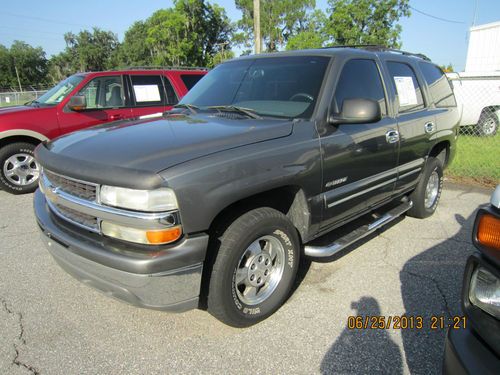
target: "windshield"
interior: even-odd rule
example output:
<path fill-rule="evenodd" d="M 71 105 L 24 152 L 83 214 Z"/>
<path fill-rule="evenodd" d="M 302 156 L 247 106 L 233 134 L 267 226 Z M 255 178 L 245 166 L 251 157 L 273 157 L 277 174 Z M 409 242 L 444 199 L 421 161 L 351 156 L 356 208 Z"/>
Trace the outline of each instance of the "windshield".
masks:
<path fill-rule="evenodd" d="M 238 60 L 220 65 L 203 77 L 181 101 L 180 105 L 191 105 L 201 109 L 210 109 L 207 107 L 237 107 L 254 111 L 257 115 L 293 118 L 310 118 L 314 109 L 329 59 L 328 57 L 309 56 L 277 57 Z"/>
<path fill-rule="evenodd" d="M 39 104 L 51 105 L 55 105 L 59 103 L 67 97 L 80 82 L 84 79 L 84 75 L 73 75 L 64 80 L 59 83 L 36 100 L 35 102 Z"/>

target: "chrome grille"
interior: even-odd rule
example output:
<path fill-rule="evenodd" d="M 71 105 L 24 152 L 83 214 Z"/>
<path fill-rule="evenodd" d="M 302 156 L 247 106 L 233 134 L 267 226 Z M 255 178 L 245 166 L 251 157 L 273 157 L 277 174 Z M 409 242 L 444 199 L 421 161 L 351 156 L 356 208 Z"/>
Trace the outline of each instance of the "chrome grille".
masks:
<path fill-rule="evenodd" d="M 70 178 L 56 174 L 47 170 L 44 170 L 43 173 L 48 180 L 51 184 L 53 186 L 68 194 L 72 195 L 79 198 L 91 201 L 95 201 L 97 194 L 97 185 L 80 181 Z"/>
<path fill-rule="evenodd" d="M 61 206 L 56 204 L 57 205 L 53 205 L 53 211 L 57 214 L 62 218 L 80 226 L 86 229 L 91 230 L 97 232 L 99 231 L 99 223 L 97 218 L 83 213 L 72 209 L 68 207 Z"/>

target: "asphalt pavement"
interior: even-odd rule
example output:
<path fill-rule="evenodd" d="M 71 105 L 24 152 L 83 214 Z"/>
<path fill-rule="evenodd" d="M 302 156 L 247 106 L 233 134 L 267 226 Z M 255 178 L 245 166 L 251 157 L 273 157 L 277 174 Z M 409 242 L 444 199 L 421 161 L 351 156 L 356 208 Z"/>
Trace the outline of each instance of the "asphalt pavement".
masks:
<path fill-rule="evenodd" d="M 345 251 L 339 257 L 326 263 L 304 262 L 296 289 L 286 304 L 266 321 L 247 329 L 236 329 L 224 325 L 204 311 L 198 310 L 175 314 L 137 308 L 109 298 L 75 280 L 58 267 L 41 243 L 32 211 L 32 195 L 12 196 L 0 190 L 0 374 L 63 374 L 236 373 L 240 374 L 287 373 L 351 373 L 440 374 L 445 328 L 430 329 L 431 317 L 460 316 L 460 292 L 463 269 L 468 256 L 473 250 L 470 240 L 475 209 L 489 200 L 489 190 L 447 184 L 443 192 L 436 215 L 424 220 L 405 218 Z M 422 329 L 348 329 L 348 316 L 422 316 Z"/>

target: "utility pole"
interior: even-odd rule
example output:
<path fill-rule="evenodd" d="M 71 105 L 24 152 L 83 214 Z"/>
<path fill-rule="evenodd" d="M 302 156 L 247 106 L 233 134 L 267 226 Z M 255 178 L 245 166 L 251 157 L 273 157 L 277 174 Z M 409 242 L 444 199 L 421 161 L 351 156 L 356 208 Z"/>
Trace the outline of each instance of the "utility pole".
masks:
<path fill-rule="evenodd" d="M 261 53 L 261 43 L 260 22 L 260 0 L 255 0 L 253 1 L 254 11 L 254 23 L 255 53 L 257 54 Z"/>
<path fill-rule="evenodd" d="M 17 67 L 17 65 L 14 65 L 17 78 L 20 92 L 22 92 L 22 88 L 20 79 Z"/>

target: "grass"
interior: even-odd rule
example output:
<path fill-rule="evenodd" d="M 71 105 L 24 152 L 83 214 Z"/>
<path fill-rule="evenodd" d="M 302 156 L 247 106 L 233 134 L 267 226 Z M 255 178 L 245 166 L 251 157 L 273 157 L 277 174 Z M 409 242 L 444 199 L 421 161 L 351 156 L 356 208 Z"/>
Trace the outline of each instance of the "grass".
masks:
<path fill-rule="evenodd" d="M 446 174 L 453 178 L 457 178 L 467 180 L 472 180 L 489 185 L 494 185 L 500 183 L 500 133 L 492 137 L 486 137 L 459 135 L 457 142 L 457 152 L 454 160 L 448 169 Z"/>

